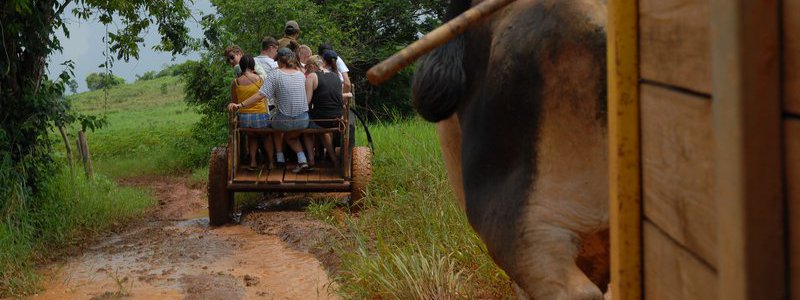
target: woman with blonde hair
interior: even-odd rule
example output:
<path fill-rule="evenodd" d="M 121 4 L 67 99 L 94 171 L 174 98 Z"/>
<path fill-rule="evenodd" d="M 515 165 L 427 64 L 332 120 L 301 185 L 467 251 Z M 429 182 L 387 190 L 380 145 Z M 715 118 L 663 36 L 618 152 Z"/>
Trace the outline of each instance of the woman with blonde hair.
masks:
<path fill-rule="evenodd" d="M 319 70 L 307 74 L 306 81 L 306 90 L 307 98 L 311 106 L 309 113 L 312 119 L 318 120 L 311 123 L 310 126 L 320 128 L 336 128 L 339 124 L 333 119 L 338 119 L 342 117 L 344 104 L 342 90 L 342 82 L 337 73 L 330 68 L 335 69 L 335 61 L 338 56 L 333 50 L 327 50 L 323 52 L 322 57 L 316 56 L 311 56 L 308 60 L 308 66 Z M 333 148 L 331 132 L 322 134 L 323 144 L 335 166 L 338 166 L 339 161 Z M 311 135 L 306 135 L 306 145 L 310 144 Z M 314 156 L 313 149 L 309 149 L 309 155 Z"/>

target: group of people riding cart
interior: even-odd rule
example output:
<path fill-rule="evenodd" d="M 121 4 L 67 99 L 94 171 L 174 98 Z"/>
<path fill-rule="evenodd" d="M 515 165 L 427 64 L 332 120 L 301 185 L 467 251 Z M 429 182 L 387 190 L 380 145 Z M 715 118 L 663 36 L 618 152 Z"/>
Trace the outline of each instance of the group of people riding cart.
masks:
<path fill-rule="evenodd" d="M 298 42 L 300 28 L 296 21 L 287 21 L 284 28 L 284 37 L 278 40 L 272 37 L 266 37 L 262 40 L 260 54 L 255 57 L 243 53 L 242 49 L 235 45 L 228 47 L 224 53 L 228 63 L 233 67 L 235 76 L 231 86 L 231 101 L 226 108 L 231 112 L 237 112 L 237 128 L 273 128 L 273 134 L 248 133 L 247 150 L 249 157 L 249 170 L 259 170 L 257 154 L 259 139 L 266 154 L 265 168 L 270 169 L 285 165 L 287 158 L 283 152 L 285 143 L 297 154 L 297 165 L 291 172 L 298 173 L 313 170 L 315 163 L 315 148 L 317 136 L 321 137 L 322 144 L 335 167 L 340 163 L 333 146 L 333 136 L 331 132 L 302 134 L 301 130 L 308 128 L 336 128 L 340 126 L 345 104 L 352 96 L 347 66 L 329 44 L 319 45 L 317 54 L 313 55 L 311 48 Z"/>

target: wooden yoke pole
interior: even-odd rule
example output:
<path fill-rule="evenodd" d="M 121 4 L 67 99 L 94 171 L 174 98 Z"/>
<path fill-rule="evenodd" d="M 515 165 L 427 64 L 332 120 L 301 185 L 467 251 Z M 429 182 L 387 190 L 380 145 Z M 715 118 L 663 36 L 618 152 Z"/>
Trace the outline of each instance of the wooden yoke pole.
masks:
<path fill-rule="evenodd" d="M 607 47 L 609 143 L 610 240 L 611 244 L 611 294 L 614 300 L 642 300 L 642 220 L 639 95 L 638 13 L 638 0 L 609 0 L 608 5 Z"/>
<path fill-rule="evenodd" d="M 468 28 L 486 17 L 503 8 L 516 0 L 486 0 L 476 6 L 471 8 L 450 21 L 435 29 L 420 39 L 371 68 L 367 73 L 370 84 L 378 85 L 394 76 L 398 72 L 405 67 L 409 65 L 423 55 L 444 44 L 461 34 Z"/>

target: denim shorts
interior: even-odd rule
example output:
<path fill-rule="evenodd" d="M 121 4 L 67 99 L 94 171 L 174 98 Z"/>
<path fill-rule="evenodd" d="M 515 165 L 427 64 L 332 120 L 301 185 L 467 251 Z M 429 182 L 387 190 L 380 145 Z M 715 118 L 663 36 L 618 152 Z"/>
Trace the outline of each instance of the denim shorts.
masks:
<path fill-rule="evenodd" d="M 309 122 L 309 116 L 307 112 L 304 112 L 296 116 L 292 117 L 284 115 L 277 111 L 273 116 L 272 128 L 281 131 L 292 131 L 297 130 L 304 129 L 308 128 Z"/>

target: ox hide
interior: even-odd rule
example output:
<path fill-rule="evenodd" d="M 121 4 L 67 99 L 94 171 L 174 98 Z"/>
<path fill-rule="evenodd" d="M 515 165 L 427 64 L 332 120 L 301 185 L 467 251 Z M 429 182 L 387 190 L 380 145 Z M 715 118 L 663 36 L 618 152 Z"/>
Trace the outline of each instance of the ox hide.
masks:
<path fill-rule="evenodd" d="M 428 121 L 436 122 L 449 179 L 461 206 L 465 209 L 469 222 L 485 243 L 493 259 L 517 285 L 520 296 L 536 299 L 602 299 L 609 277 L 608 234 L 608 194 L 606 102 L 606 4 L 601 0 L 519 0 L 469 29 L 465 33 L 427 55 L 420 61 L 413 82 L 413 106 Z M 451 19 L 478 2 L 454 0 L 450 4 L 447 17 Z"/>

